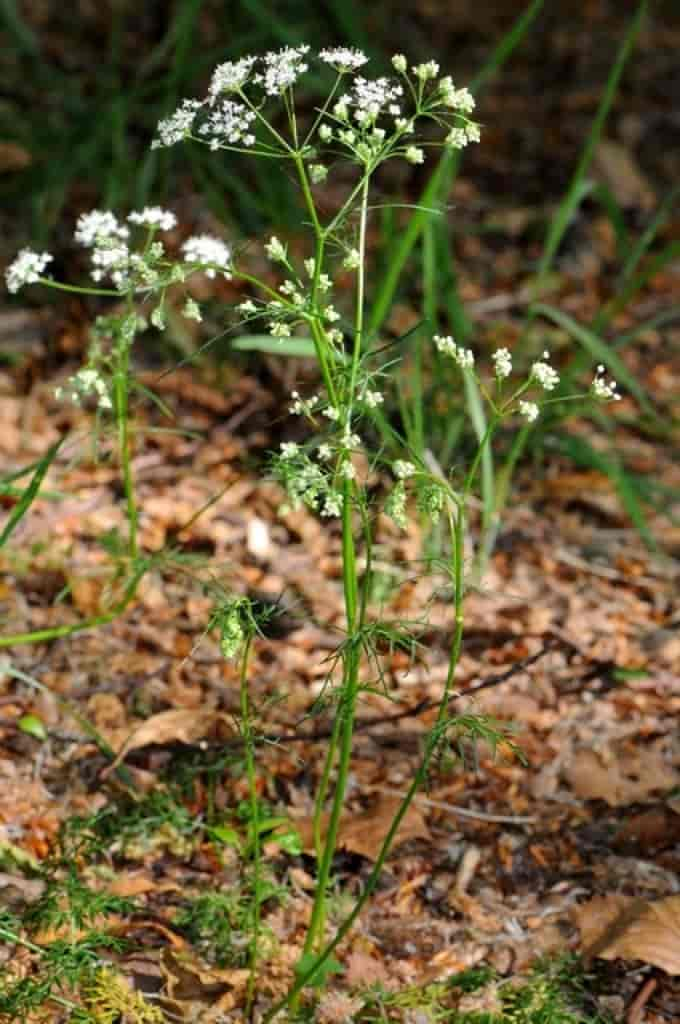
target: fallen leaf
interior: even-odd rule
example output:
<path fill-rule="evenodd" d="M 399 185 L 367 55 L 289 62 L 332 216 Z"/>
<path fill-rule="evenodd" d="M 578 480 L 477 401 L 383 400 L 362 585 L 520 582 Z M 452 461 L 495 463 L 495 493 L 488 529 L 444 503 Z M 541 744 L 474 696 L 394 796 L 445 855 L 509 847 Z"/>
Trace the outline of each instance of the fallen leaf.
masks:
<path fill-rule="evenodd" d="M 655 791 L 672 789 L 677 783 L 677 774 L 667 762 L 660 748 L 648 747 L 644 749 L 618 753 L 614 748 L 605 748 L 598 752 L 588 749 L 579 750 L 564 767 L 564 775 L 575 794 L 584 799 L 601 799 L 613 807 L 644 800 Z"/>
<path fill-rule="evenodd" d="M 621 206 L 626 207 L 640 207 L 645 210 L 651 210 L 657 202 L 653 189 L 637 164 L 631 152 L 627 147 L 612 139 L 601 139 L 595 150 L 593 169 L 595 176 L 603 180 L 610 189 Z"/>
<path fill-rule="evenodd" d="M 227 725 L 229 733 L 233 733 L 230 715 L 212 710 L 176 709 L 158 713 L 147 719 L 129 735 L 118 752 L 114 761 L 107 769 L 107 774 L 114 770 L 130 751 L 152 745 L 160 745 L 172 742 L 191 744 L 206 737 L 218 724 Z"/>
<path fill-rule="evenodd" d="M 384 839 L 401 803 L 400 798 L 386 796 L 380 798 L 370 810 L 357 814 L 346 814 L 341 817 L 338 836 L 338 847 L 365 857 L 370 860 L 375 860 L 379 853 Z M 412 804 L 401 822 L 396 834 L 392 848 L 411 839 L 418 838 L 430 839 L 430 833 L 421 810 Z M 294 822 L 302 837 L 303 847 L 306 852 L 314 853 L 313 820 Z M 321 827 L 322 835 L 326 832 L 330 816 L 326 814 L 322 819 Z"/>
<path fill-rule="evenodd" d="M 603 897 L 598 897 L 574 909 L 574 916 L 581 933 L 586 956 L 609 960 L 618 959 L 638 960 L 660 968 L 672 975 L 680 975 L 680 894 L 659 901 L 649 902 L 615 894 Z"/>

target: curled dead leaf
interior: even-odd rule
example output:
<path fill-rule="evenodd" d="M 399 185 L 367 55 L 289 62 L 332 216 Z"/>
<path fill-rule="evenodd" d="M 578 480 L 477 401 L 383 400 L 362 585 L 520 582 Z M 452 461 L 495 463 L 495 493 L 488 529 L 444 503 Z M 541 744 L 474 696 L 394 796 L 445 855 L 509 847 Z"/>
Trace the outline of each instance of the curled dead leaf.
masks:
<path fill-rule="evenodd" d="M 574 917 L 581 933 L 585 954 L 590 957 L 596 957 L 608 960 L 619 959 L 637 960 L 660 968 L 672 975 L 680 975 L 680 894 L 657 901 L 650 902 L 617 894 L 610 894 L 603 897 L 597 897 L 574 909 Z"/>
<path fill-rule="evenodd" d="M 145 720 L 127 738 L 118 752 L 114 761 L 107 769 L 107 775 L 117 767 L 130 751 L 152 745 L 160 745 L 173 742 L 191 744 L 203 739 L 219 725 L 230 735 L 235 734 L 231 718 L 227 714 L 211 710 L 175 709 L 158 713 Z"/>

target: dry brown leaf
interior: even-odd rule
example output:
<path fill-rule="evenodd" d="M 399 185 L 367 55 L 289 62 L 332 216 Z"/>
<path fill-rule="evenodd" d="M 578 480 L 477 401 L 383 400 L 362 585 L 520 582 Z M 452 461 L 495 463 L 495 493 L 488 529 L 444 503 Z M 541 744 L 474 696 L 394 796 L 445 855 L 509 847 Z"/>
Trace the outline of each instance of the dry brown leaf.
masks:
<path fill-rule="evenodd" d="M 338 847 L 363 856 L 370 860 L 375 860 L 379 853 L 384 839 L 401 803 L 399 798 L 383 796 L 369 810 L 358 814 L 346 814 L 341 817 L 339 828 Z M 412 804 L 401 821 L 392 848 L 413 838 L 430 838 L 430 833 L 421 810 Z M 302 837 L 304 849 L 308 852 L 314 852 L 313 824 L 312 819 L 295 823 Z M 322 835 L 325 834 L 330 815 L 324 815 L 322 821 Z"/>
<path fill-rule="evenodd" d="M 388 971 L 383 961 L 362 950 L 355 950 L 348 955 L 345 960 L 345 969 L 344 980 L 350 988 L 365 987 L 377 983 L 385 983 L 389 976 Z"/>
<path fill-rule="evenodd" d="M 668 764 L 661 749 L 647 748 L 619 754 L 610 747 L 599 752 L 588 749 L 579 750 L 564 767 L 564 775 L 575 794 L 584 799 L 602 799 L 612 807 L 643 800 L 655 791 L 671 789 L 677 783 L 677 775 Z"/>
<path fill-rule="evenodd" d="M 680 894 L 659 901 L 649 902 L 612 894 L 594 899 L 574 909 L 574 916 L 581 933 L 586 955 L 608 960 L 619 959 L 639 960 L 662 969 L 672 975 L 680 975 Z"/>
<path fill-rule="evenodd" d="M 166 979 L 168 995 L 170 999 L 180 1001 L 216 996 L 224 991 L 225 987 L 232 989 L 240 989 L 245 986 L 250 973 L 247 969 L 235 968 L 221 969 L 208 967 L 189 952 L 165 949 L 161 958 L 161 968 Z"/>
<path fill-rule="evenodd" d="M 625 207 L 640 207 L 645 210 L 651 210 L 656 202 L 654 190 L 636 162 L 630 149 L 614 139 L 601 139 L 596 148 L 593 166 L 595 176 L 603 181 L 610 188 L 618 202 Z"/>
<path fill-rule="evenodd" d="M 145 720 L 141 725 L 130 734 L 118 752 L 114 761 L 107 769 L 108 774 L 119 764 L 130 751 L 151 745 L 159 745 L 171 742 L 190 744 L 204 738 L 219 724 L 225 724 L 232 733 L 231 719 L 228 715 L 211 710 L 176 709 L 158 713 Z"/>

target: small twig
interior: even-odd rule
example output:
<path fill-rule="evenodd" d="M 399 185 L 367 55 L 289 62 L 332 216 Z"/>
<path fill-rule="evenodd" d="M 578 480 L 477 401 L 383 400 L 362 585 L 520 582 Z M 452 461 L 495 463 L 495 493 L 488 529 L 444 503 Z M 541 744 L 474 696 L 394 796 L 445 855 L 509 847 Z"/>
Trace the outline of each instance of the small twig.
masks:
<path fill-rule="evenodd" d="M 626 1024 L 641 1024 L 645 1007 L 654 992 L 658 986 L 658 979 L 653 976 L 648 978 L 638 991 L 628 1009 L 625 1020 Z"/>
<path fill-rule="evenodd" d="M 489 813 L 470 809 L 446 802 L 432 799 L 421 795 L 415 795 L 414 800 L 422 805 L 443 811 L 460 817 L 492 823 L 517 825 L 534 824 L 538 819 L 532 816 L 515 816 Z M 402 798 L 406 795 L 402 792 L 390 787 L 374 786 L 374 790 Z"/>

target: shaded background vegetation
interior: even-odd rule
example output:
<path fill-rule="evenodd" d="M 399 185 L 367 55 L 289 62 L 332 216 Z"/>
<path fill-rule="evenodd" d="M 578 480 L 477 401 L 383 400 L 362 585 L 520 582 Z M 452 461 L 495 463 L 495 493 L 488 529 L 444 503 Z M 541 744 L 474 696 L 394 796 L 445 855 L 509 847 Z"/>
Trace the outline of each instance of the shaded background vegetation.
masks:
<path fill-rule="evenodd" d="M 206 197 L 217 214 L 250 232 L 292 217 L 293 200 L 269 166 L 249 162 L 247 171 L 232 157 L 221 159 L 180 147 L 168 153 L 150 153 L 149 143 L 158 120 L 184 96 L 202 95 L 214 64 L 250 52 L 308 41 L 315 48 L 335 42 L 360 46 L 371 55 L 373 74 L 387 70 L 391 53 L 406 48 L 413 59 L 435 59 L 462 84 L 472 79 L 527 5 L 516 0 L 493 0 L 487 4 L 422 0 L 409 5 L 381 0 L 371 4 L 335 0 L 314 4 L 294 0 L 273 4 L 253 0 L 227 5 L 218 0 L 134 3 L 127 0 L 111 3 L 2 0 L 0 17 L 4 22 L 2 92 L 0 109 L 3 235 L 36 241 L 63 230 L 63 205 L 124 207 L 153 200 L 174 200 L 189 188 Z M 609 0 L 562 0 L 545 4 L 517 52 L 485 90 L 478 113 L 486 127 L 484 144 L 465 155 L 465 176 L 494 198 L 543 204 L 564 190 L 588 131 L 617 49 L 637 5 Z M 652 8 L 618 94 L 608 133 L 626 143 L 660 190 L 677 179 L 680 130 L 677 102 L 680 91 L 680 11 L 671 3 Z"/>
<path fill-rule="evenodd" d="M 418 270 L 386 282 L 385 269 L 402 237 L 409 213 L 388 205 L 376 212 L 370 244 L 374 259 L 371 328 L 400 339 L 421 319 L 431 333 L 442 326 L 481 349 L 507 343 L 529 357 L 547 344 L 577 348 L 572 378 L 623 346 L 630 364 L 627 385 L 643 408 L 633 427 L 659 440 L 674 414 L 668 403 L 654 410 L 639 379 L 660 354 L 637 348 L 647 324 L 664 327 L 657 344 L 676 357 L 678 341 L 672 295 L 680 244 L 676 184 L 680 178 L 680 63 L 680 13 L 675 3 L 641 4 L 611 0 L 562 0 L 558 3 L 421 0 L 410 5 L 379 0 L 370 5 L 346 0 L 224 3 L 213 0 L 178 0 L 174 3 L 1 2 L 3 56 L 0 109 L 0 263 L 26 243 L 55 252 L 54 276 L 68 278 L 80 269 L 71 239 L 76 215 L 96 205 L 123 211 L 151 202 L 171 204 L 188 230 L 222 231 L 238 243 L 272 230 L 292 236 L 299 227 L 298 194 L 280 167 L 188 146 L 151 152 L 155 124 L 186 96 L 202 96 L 216 63 L 248 53 L 307 41 L 314 47 L 339 43 L 359 46 L 372 56 L 371 73 L 387 72 L 391 53 L 405 49 L 413 60 L 435 58 L 459 85 L 476 82 L 483 143 L 463 153 L 459 174 L 450 174 L 431 201 L 446 217 L 430 218 L 407 254 Z M 650 540 L 643 505 L 653 499 L 665 508 L 668 494 L 620 463 L 616 437 L 603 457 L 583 437 L 561 437 L 561 414 L 544 419 L 526 446 L 539 459 L 547 446 L 611 478 L 629 517 Z M 416 393 L 398 386 L 396 422 L 417 449 L 427 440 L 445 468 L 464 428 L 448 396 L 421 375 L 420 339 L 403 353 L 415 363 Z M 392 202 L 415 202 L 423 195 L 435 159 L 423 167 L 388 169 L 381 183 Z M 537 274 L 549 295 L 573 321 L 540 326 L 525 302 L 513 314 L 511 305 Z M 619 78 L 615 77 L 616 61 L 641 5 L 645 13 Z M 509 311 L 494 319 L 474 305 L 499 294 L 509 296 Z M 51 306 L 86 324 L 93 312 L 51 295 Z M 614 102 L 602 124 L 596 120 L 610 83 Z M 558 223 L 571 189 L 575 199 L 563 233 Z M 313 78 L 300 102 L 311 110 L 315 100 Z M 492 466 L 487 466 L 485 503 L 492 506 Z M 526 10 L 535 14 L 526 30 L 517 34 L 518 20 Z M 20 297 L 21 304 L 46 301 L 36 290 Z M 578 334 L 579 323 L 593 329 L 595 340 Z M 545 259 L 553 231 L 554 258 Z"/>

